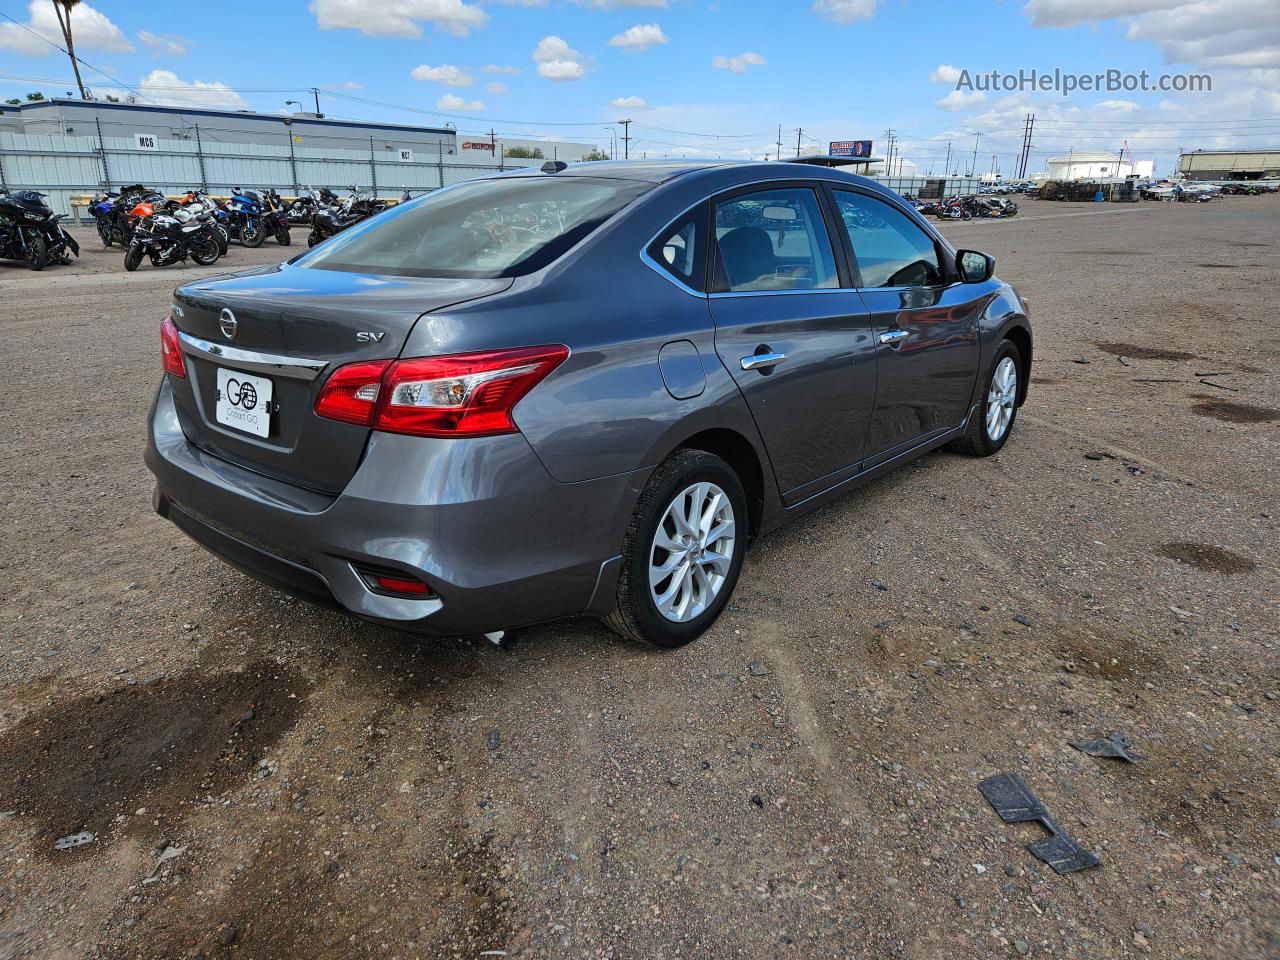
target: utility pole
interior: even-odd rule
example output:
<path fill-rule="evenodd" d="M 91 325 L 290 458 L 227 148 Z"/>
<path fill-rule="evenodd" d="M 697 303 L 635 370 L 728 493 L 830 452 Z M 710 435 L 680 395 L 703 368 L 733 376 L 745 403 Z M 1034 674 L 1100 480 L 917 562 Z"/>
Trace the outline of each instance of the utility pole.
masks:
<path fill-rule="evenodd" d="M 782 141 L 781 137 L 782 127 L 779 122 L 777 134 L 777 149 L 775 157 L 775 160 L 780 161 L 781 157 Z"/>
<path fill-rule="evenodd" d="M 631 139 L 629 135 L 629 126 L 632 121 L 631 119 L 623 119 L 615 121 L 624 127 L 624 133 L 623 137 L 624 147 L 624 159 L 629 159 L 629 140 Z"/>
<path fill-rule="evenodd" d="M 946 161 L 944 167 L 944 177 L 950 176 L 951 150 L 952 146 L 951 142 L 948 142 L 946 148 Z"/>
<path fill-rule="evenodd" d="M 976 170 L 976 158 L 978 150 L 978 146 L 981 134 L 978 131 L 975 135 L 975 143 L 969 171 L 969 176 L 972 176 Z"/>
<path fill-rule="evenodd" d="M 997 155 L 993 153 L 992 159 L 992 163 L 991 167 L 990 174 L 994 177 L 996 171 L 997 161 Z"/>
<path fill-rule="evenodd" d="M 1034 114 L 1028 114 L 1024 121 L 1024 134 L 1022 147 L 1016 167 L 1016 174 L 1019 179 L 1025 179 L 1031 144 L 1031 140 L 1035 119 Z"/>
<path fill-rule="evenodd" d="M 318 96 L 319 92 L 318 88 L 315 87 L 311 88 L 313 93 L 315 105 L 316 118 L 323 118 L 323 114 L 320 112 L 320 108 Z"/>
<path fill-rule="evenodd" d="M 490 136 L 491 157 L 496 157 L 496 131 L 491 127 Z"/>
<path fill-rule="evenodd" d="M 795 156 L 798 158 L 801 154 L 801 146 L 802 128 L 797 128 L 796 131 L 797 135 Z"/>

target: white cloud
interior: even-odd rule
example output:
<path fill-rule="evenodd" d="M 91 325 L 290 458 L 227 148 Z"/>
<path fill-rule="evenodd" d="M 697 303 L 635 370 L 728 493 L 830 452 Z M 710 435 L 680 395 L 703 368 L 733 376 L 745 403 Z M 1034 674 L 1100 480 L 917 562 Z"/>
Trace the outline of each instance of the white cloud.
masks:
<path fill-rule="evenodd" d="M 1256 69 L 1263 68 L 1280 68 L 1280 20 L 1277 16 L 1275 0 L 1029 0 L 1024 9 L 1034 27 L 1068 27 L 1118 18 L 1128 19 L 1127 38 L 1132 41 L 1147 41 L 1156 45 L 1166 63 L 1186 63 L 1209 67 Z"/>
<path fill-rule="evenodd" d="M 421 22 L 432 23 L 437 30 L 457 36 L 466 36 L 471 30 L 482 28 L 487 20 L 487 14 L 477 6 L 458 0 L 381 0 L 373 4 L 365 0 L 311 0 L 309 8 L 316 18 L 318 27 L 323 30 L 354 29 L 370 36 L 392 36 L 415 38 L 422 36 Z"/>
<path fill-rule="evenodd" d="M 980 91 L 967 92 L 960 90 L 954 90 L 936 102 L 935 107 L 950 111 L 958 111 L 966 109 L 986 100 L 986 94 Z"/>
<path fill-rule="evenodd" d="M 612 37 L 608 42 L 608 46 L 625 48 L 634 52 L 640 52 L 646 50 L 651 46 L 669 43 L 669 39 L 657 23 L 634 25 L 623 32 Z"/>
<path fill-rule="evenodd" d="M 522 72 L 519 68 L 509 65 L 487 64 L 482 68 L 482 72 L 489 74 L 518 75 Z"/>
<path fill-rule="evenodd" d="M 740 74 L 746 72 L 749 67 L 764 65 L 767 61 L 758 53 L 749 51 L 733 57 L 717 56 L 712 61 L 713 67 Z"/>
<path fill-rule="evenodd" d="M 170 34 L 158 35 L 142 29 L 137 35 L 140 42 L 151 49 L 156 56 L 162 56 L 177 57 L 185 55 L 187 51 L 185 38 Z M 78 44 L 79 40 L 76 26 L 73 19 L 73 34 Z"/>
<path fill-rule="evenodd" d="M 477 100 L 468 101 L 454 94 L 446 93 L 437 100 L 437 108 L 446 111 L 480 111 L 485 109 L 484 103 Z"/>
<path fill-rule="evenodd" d="M 656 8 L 664 8 L 668 6 L 667 0 L 574 0 L 578 5 L 600 10 L 643 7 Z"/>
<path fill-rule="evenodd" d="M 137 86 L 138 92 L 148 98 L 161 103 L 193 107 L 232 109 L 246 109 L 249 105 L 239 94 L 221 82 L 183 81 L 173 71 L 157 69 L 151 71 Z"/>
<path fill-rule="evenodd" d="M 1023 11 L 1029 16 L 1033 27 L 1069 27 L 1089 22 L 1177 7 L 1187 0 L 1029 0 Z"/>
<path fill-rule="evenodd" d="M 52 53 L 58 53 L 64 42 L 53 4 L 45 0 L 31 0 L 26 29 L 16 23 L 0 22 L 0 47 L 31 57 L 42 57 Z M 82 3 L 74 8 L 71 21 L 74 40 L 78 50 L 102 50 L 116 52 L 129 52 L 134 49 L 123 33 L 110 19 L 87 3 Z"/>
<path fill-rule="evenodd" d="M 818 14 L 826 19 L 842 24 L 846 24 L 874 17 L 878 0 L 815 0 L 812 9 Z"/>
<path fill-rule="evenodd" d="M 438 66 L 423 64 L 414 68 L 411 72 L 412 78 L 420 82 L 429 82 L 442 83 L 451 87 L 467 87 L 473 84 L 473 78 L 461 68 L 450 64 L 445 64 Z"/>
<path fill-rule="evenodd" d="M 491 82 L 486 84 L 485 88 L 488 93 L 496 95 L 500 95 L 508 93 L 510 88 L 508 84 L 499 82 Z"/>
<path fill-rule="evenodd" d="M 537 71 L 540 76 L 557 81 L 568 81 L 580 79 L 585 75 L 586 70 L 583 57 L 579 52 L 571 47 L 561 37 L 550 35 L 543 38 L 538 44 L 533 54 L 533 60 L 538 63 Z"/>
<path fill-rule="evenodd" d="M 1105 109 L 1120 113 L 1131 113 L 1140 109 L 1139 104 L 1133 101 L 1120 99 L 1107 99 L 1095 104 L 1096 108 L 1101 109 Z"/>
<path fill-rule="evenodd" d="M 611 101 L 612 106 L 618 108 L 637 110 L 648 110 L 648 103 L 642 98 L 638 96 L 628 96 L 626 97 L 618 97 Z"/>
<path fill-rule="evenodd" d="M 930 73 L 930 82 L 935 83 L 954 85 L 959 81 L 961 76 L 961 70 L 949 64 L 941 64 Z"/>

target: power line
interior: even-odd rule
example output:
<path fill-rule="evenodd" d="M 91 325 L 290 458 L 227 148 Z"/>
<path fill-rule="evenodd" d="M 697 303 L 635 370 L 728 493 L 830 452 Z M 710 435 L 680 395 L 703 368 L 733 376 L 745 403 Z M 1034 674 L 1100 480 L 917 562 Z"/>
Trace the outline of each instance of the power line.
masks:
<path fill-rule="evenodd" d="M 0 15 L 20 28 L 65 54 L 71 59 L 72 54 L 58 44 L 5 13 L 0 10 Z M 108 73 L 76 56 L 75 61 L 96 72 L 140 97 L 154 103 L 154 101 L 113 77 Z"/>

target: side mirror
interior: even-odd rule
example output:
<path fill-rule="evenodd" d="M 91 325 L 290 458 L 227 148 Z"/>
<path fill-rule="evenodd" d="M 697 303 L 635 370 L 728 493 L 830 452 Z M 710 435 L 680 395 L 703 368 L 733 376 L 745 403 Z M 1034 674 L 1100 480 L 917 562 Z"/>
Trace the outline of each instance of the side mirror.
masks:
<path fill-rule="evenodd" d="M 982 283 L 990 279 L 993 275 L 995 262 L 992 256 L 974 250 L 959 250 L 956 256 L 956 266 L 961 282 L 968 283 Z"/>

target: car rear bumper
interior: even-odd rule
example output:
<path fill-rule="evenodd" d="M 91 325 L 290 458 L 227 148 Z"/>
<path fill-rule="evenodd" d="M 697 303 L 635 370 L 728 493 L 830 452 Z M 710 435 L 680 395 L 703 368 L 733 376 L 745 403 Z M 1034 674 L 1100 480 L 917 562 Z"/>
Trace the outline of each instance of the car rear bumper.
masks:
<path fill-rule="evenodd" d="M 191 444 L 182 431 L 166 376 L 153 410 L 145 463 L 156 477 L 155 508 L 202 546 L 248 574 L 286 592 L 395 628 L 434 637 L 489 632 L 582 613 L 603 614 L 612 606 L 623 531 L 648 474 L 648 469 L 580 483 L 559 483 L 551 477 L 521 434 L 452 441 L 372 433 L 361 465 L 340 496 L 322 494 L 268 477 L 212 456 Z M 433 595 L 422 600 L 390 596 L 370 590 L 357 567 L 406 573 L 428 584 Z"/>

